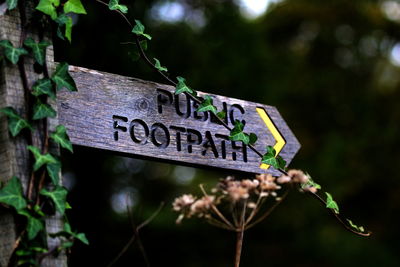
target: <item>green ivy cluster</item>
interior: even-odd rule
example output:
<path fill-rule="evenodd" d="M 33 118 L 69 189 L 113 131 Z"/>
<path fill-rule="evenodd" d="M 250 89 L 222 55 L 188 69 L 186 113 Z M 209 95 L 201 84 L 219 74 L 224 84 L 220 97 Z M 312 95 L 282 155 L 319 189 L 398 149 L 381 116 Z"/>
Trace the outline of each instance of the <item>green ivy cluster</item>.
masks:
<path fill-rule="evenodd" d="M 67 201 L 68 190 L 60 184 L 59 175 L 61 168 L 61 162 L 57 156 L 48 152 L 48 140 L 44 140 L 45 146 L 43 150 L 35 146 L 29 145 L 25 148 L 32 153 L 34 161 L 32 168 L 33 172 L 32 177 L 38 177 L 41 172 L 43 178 L 48 180 L 48 185 L 45 189 L 40 181 L 33 184 L 38 187 L 27 189 L 32 191 L 24 194 L 21 181 L 18 177 L 14 176 L 0 190 L 0 204 L 13 209 L 25 221 L 24 226 L 16 243 L 17 245 L 14 254 L 17 266 L 25 264 L 36 267 L 44 257 L 71 247 L 77 239 L 85 244 L 89 244 L 85 234 L 72 231 L 65 213 L 66 209 L 71 208 Z M 57 92 L 65 88 L 70 91 L 77 91 L 76 85 L 69 73 L 67 63 L 59 63 L 52 75 L 45 74 L 43 78 L 36 81 L 29 90 L 34 100 L 33 107 L 28 107 L 30 118 L 25 118 L 16 110 L 12 107 L 0 108 L 0 112 L 6 115 L 8 119 L 8 128 L 11 136 L 15 137 L 25 131 L 35 131 L 35 124 L 44 120 L 47 125 L 47 118 L 55 118 L 57 113 L 47 102 L 48 98 L 55 100 Z M 71 35 L 72 19 L 67 13 L 87 14 L 80 0 L 69 0 L 62 3 L 58 0 L 41 0 L 35 8 L 48 16 L 58 25 L 57 36 L 64 40 L 65 38 L 71 41 Z M 30 37 L 23 41 L 23 47 L 16 47 L 8 40 L 0 40 L 0 46 L 6 59 L 12 64 L 18 64 L 22 56 L 32 56 L 35 62 L 47 70 L 45 55 L 49 43 L 45 41 L 37 42 Z M 65 126 L 59 125 L 50 130 L 50 135 L 45 139 L 50 139 L 63 148 L 73 153 L 72 145 L 67 134 Z M 47 233 L 45 227 L 45 219 L 51 216 L 56 212 L 65 218 L 64 226 L 62 231 L 55 233 Z M 60 246 L 50 251 L 47 247 L 47 239 L 60 237 L 62 241 Z M 18 4 L 18 0 L 7 0 L 8 10 L 14 9 Z M 66 28 L 62 34 L 62 27 Z"/>

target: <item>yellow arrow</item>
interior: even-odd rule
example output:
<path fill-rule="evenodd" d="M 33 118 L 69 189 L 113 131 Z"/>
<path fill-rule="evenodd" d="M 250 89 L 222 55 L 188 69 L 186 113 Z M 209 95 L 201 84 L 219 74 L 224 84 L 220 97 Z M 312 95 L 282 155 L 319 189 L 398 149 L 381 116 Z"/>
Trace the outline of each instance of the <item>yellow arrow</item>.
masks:
<path fill-rule="evenodd" d="M 271 119 L 263 108 L 256 108 L 257 111 L 259 115 L 266 125 L 269 130 L 272 134 L 276 141 L 276 143 L 273 148 L 276 150 L 276 155 L 278 155 L 286 143 L 286 142 L 276 127 Z M 262 163 L 260 166 L 261 169 L 267 169 L 271 166 L 267 164 Z"/>

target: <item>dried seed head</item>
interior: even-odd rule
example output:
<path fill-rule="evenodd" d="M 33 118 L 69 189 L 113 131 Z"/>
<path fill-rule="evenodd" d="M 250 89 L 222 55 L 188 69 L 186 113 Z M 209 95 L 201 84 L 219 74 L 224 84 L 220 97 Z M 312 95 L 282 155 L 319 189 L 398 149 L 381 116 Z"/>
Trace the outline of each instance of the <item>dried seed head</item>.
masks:
<path fill-rule="evenodd" d="M 282 184 L 288 183 L 291 182 L 291 178 L 290 176 L 282 175 L 277 179 L 277 183 Z"/>
<path fill-rule="evenodd" d="M 195 196 L 194 198 L 193 195 L 189 194 L 185 194 L 175 199 L 172 205 L 173 205 L 173 210 L 178 212 L 190 207 L 195 200 Z"/>
<path fill-rule="evenodd" d="M 200 217 L 201 217 L 208 213 L 210 209 L 212 204 L 215 200 L 215 196 L 205 196 L 200 199 L 196 201 L 191 205 L 190 209 L 191 215 L 196 215 Z"/>
<path fill-rule="evenodd" d="M 299 170 L 292 169 L 294 170 L 288 170 L 288 176 L 290 176 L 291 177 L 293 182 L 300 183 L 300 184 L 307 183 L 308 179 L 308 178 L 304 173 L 303 171 Z"/>

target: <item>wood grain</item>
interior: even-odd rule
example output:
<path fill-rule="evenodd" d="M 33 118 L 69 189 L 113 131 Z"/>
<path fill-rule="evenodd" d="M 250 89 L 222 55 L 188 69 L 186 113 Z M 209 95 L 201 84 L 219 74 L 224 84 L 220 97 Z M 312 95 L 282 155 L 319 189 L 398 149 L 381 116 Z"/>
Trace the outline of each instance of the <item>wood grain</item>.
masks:
<path fill-rule="evenodd" d="M 33 160 L 27 149 L 28 140 L 26 132 L 21 134 L 14 138 L 10 136 L 8 129 L 7 117 L 1 113 L 0 116 L 0 182 L 7 182 L 12 176 L 16 176 L 21 179 L 24 191 L 26 192 L 31 170 Z M 2 60 L 0 64 L 0 108 L 10 106 L 15 108 L 23 117 L 27 117 L 26 103 L 22 81 L 17 65 L 12 65 L 9 61 Z M 10 257 L 17 237 L 15 218 L 7 209 L 0 208 L 0 267 L 7 266 Z M 0 40 L 6 39 L 11 41 L 14 46 L 21 46 L 21 24 L 20 15 L 17 8 L 0 16 Z M 36 80 L 43 77 L 43 74 L 39 74 L 34 71 L 33 64 L 33 59 L 29 56 L 24 58 L 28 86 L 31 87 Z M 62 253 L 55 257 L 51 256 L 46 258 L 41 265 L 45 267 L 56 266 L 67 266 L 66 255 Z M 62 219 L 57 215 L 46 219 L 46 230 L 50 233 L 59 232 L 62 228 Z M 44 134 L 43 130 L 42 123 L 35 123 L 36 130 L 33 136 L 32 144 L 41 148 Z M 47 61 L 50 71 L 54 69 L 53 50 L 50 46 L 47 52 Z M 48 245 L 49 249 L 55 247 L 60 243 L 57 238 L 48 238 Z M 33 3 L 28 2 L 26 6 L 27 16 L 27 20 L 31 19 L 33 8 Z M 52 130 L 58 123 L 58 118 L 47 120 Z M 39 36 L 36 32 L 28 31 L 26 37 L 31 37 L 37 41 Z M 50 149 L 53 154 L 58 154 L 58 146 L 52 143 Z M 53 108 L 57 108 L 55 101 L 49 101 Z"/>
<path fill-rule="evenodd" d="M 73 144 L 123 153 L 134 156 L 142 156 L 173 161 L 177 164 L 184 163 L 236 170 L 252 173 L 271 173 L 278 175 L 277 171 L 272 168 L 265 170 L 260 168 L 260 157 L 247 147 L 244 152 L 242 142 L 232 142 L 226 139 L 229 134 L 227 129 L 211 120 L 209 114 L 195 112 L 196 105 L 183 95 L 174 96 L 174 87 L 152 82 L 71 66 L 70 71 L 77 84 L 78 92 L 60 92 L 57 97 L 60 122 L 66 126 Z M 212 95 L 215 104 L 221 111 L 225 106 L 229 125 L 236 119 L 245 121 L 245 132 L 253 132 L 257 134 L 259 139 L 255 146 L 263 154 L 267 145 L 275 146 L 276 141 L 257 112 L 255 108 L 263 108 L 272 120 L 287 143 L 279 154 L 289 163 L 301 146 L 275 107 L 216 95 Z M 199 96 L 205 96 L 201 91 Z"/>

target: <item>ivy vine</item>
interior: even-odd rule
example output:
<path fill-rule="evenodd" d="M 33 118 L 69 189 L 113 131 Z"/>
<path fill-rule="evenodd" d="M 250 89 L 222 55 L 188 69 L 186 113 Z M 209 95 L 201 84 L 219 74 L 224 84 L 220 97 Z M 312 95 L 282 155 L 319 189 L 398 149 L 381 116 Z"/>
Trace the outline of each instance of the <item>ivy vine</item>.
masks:
<path fill-rule="evenodd" d="M 21 114 L 12 106 L 1 108 L 0 112 L 6 115 L 8 119 L 8 129 L 13 138 L 27 131 L 30 139 L 26 148 L 33 155 L 32 170 L 26 194 L 24 193 L 21 181 L 18 177 L 14 176 L 0 189 L 0 204 L 15 211 L 17 219 L 22 221 L 24 226 L 19 232 L 19 236 L 15 243 L 13 253 L 10 259 L 9 266 L 38 266 L 44 258 L 70 248 L 77 240 L 85 244 L 89 243 L 84 233 L 80 233 L 72 230 L 65 211 L 72 208 L 67 201 L 68 190 L 60 184 L 59 177 L 61 170 L 61 163 L 59 157 L 48 149 L 50 140 L 72 153 L 73 149 L 64 125 L 58 125 L 53 129 L 49 129 L 48 118 L 55 118 L 57 113 L 48 102 L 48 98 L 55 100 L 58 91 L 65 89 L 72 91 L 77 91 L 75 82 L 68 72 L 68 63 L 59 63 L 54 71 L 50 76 L 46 61 L 46 50 L 50 43 L 44 40 L 36 41 L 32 38 L 25 38 L 26 28 L 22 28 L 22 47 L 15 47 L 10 40 L 0 40 L 0 47 L 3 51 L 7 64 L 19 65 L 24 87 L 27 87 L 23 57 L 32 57 L 35 63 L 43 68 L 43 77 L 34 82 L 32 88 L 23 88 L 29 94 L 28 98 L 33 101 L 26 102 L 27 116 Z M 37 9 L 57 25 L 57 36 L 62 39 L 66 39 L 71 43 L 72 19 L 69 13 L 87 14 L 80 0 L 70 0 L 66 1 L 54 0 L 40 0 L 36 6 Z M 55 233 L 48 233 L 45 228 L 45 220 L 57 213 L 64 218 L 63 230 Z M 44 125 L 44 139 L 42 148 L 33 145 L 32 135 L 39 124 Z M 20 6 L 21 20 L 25 19 L 25 0 L 6 0 L 8 11 Z M 46 242 L 50 238 L 59 238 L 61 242 L 59 246 L 49 249 Z M 21 25 L 26 25 L 23 20 Z"/>
<path fill-rule="evenodd" d="M 47 119 L 56 117 L 56 112 L 48 102 L 48 98 L 55 100 L 58 91 L 65 89 L 71 91 L 77 91 L 76 85 L 68 70 L 68 63 L 59 63 L 53 74 L 49 75 L 45 60 L 46 48 L 51 44 L 43 40 L 36 41 L 31 38 L 25 38 L 21 47 L 15 47 L 10 40 L 0 40 L 0 45 L 9 64 L 21 64 L 23 57 L 31 56 L 37 64 L 43 67 L 43 78 L 37 80 L 31 88 L 25 88 L 33 100 L 33 104 L 28 107 L 27 118 L 12 107 L 4 107 L 0 111 L 8 117 L 8 128 L 12 137 L 16 137 L 24 131 L 32 132 L 36 130 L 38 123 L 43 123 L 46 132 L 43 142 L 45 146 L 41 148 L 32 145 L 32 141 L 26 148 L 34 156 L 34 160 L 28 191 L 24 194 L 20 178 L 13 176 L 0 190 L 0 204 L 14 210 L 18 216 L 25 219 L 24 227 L 17 241 L 12 258 L 17 266 L 24 264 L 36 266 L 47 256 L 69 248 L 73 245 L 76 240 L 89 244 L 85 234 L 72 231 L 66 215 L 66 210 L 71 208 L 67 201 L 68 190 L 59 183 L 58 176 L 61 170 L 61 163 L 59 157 L 48 150 L 50 139 L 64 149 L 74 153 L 65 126 L 59 125 L 52 129 L 48 129 Z M 285 161 L 275 150 L 272 146 L 267 146 L 263 152 L 258 151 L 254 146 L 257 141 L 257 135 L 245 132 L 245 125 L 239 121 L 235 121 L 232 128 L 225 120 L 226 114 L 218 109 L 213 103 L 213 97 L 208 95 L 200 97 L 195 90 L 188 85 L 185 78 L 179 76 L 175 79 L 168 77 L 168 69 L 156 58 L 150 60 L 145 53 L 148 41 L 152 40 L 152 36 L 146 32 L 145 26 L 138 20 L 134 20 L 134 25 L 127 19 L 128 7 L 117 0 L 111 0 L 107 3 L 100 0 L 96 0 L 112 11 L 120 14 L 130 27 L 139 55 L 150 67 L 156 71 L 169 83 L 175 87 L 175 94 L 184 94 L 191 98 L 198 105 L 197 112 L 207 112 L 229 131 L 229 140 L 243 142 L 260 157 L 260 162 L 271 166 L 284 175 L 288 175 Z M 40 0 L 36 6 L 36 10 L 40 12 L 56 25 L 57 36 L 64 40 L 72 41 L 72 19 L 69 13 L 86 14 L 86 11 L 80 0 Z M 303 190 L 323 203 L 331 212 L 336 219 L 350 232 L 363 236 L 368 236 L 371 232 L 366 232 L 364 227 L 355 225 L 351 220 L 342 218 L 339 211 L 339 207 L 330 193 L 325 192 L 326 198 L 322 197 L 312 190 Z M 56 212 L 64 217 L 64 226 L 62 231 L 55 233 L 47 233 L 45 227 L 45 220 Z M 19 6 L 24 13 L 25 0 L 6 0 L 9 11 Z M 59 246 L 50 250 L 47 246 L 47 238 L 61 238 L 62 242 Z M 310 187 L 321 189 L 321 186 L 316 183 L 310 177 L 305 184 L 301 184 L 302 188 Z M 43 207 L 48 205 L 54 208 L 49 211 Z"/>

